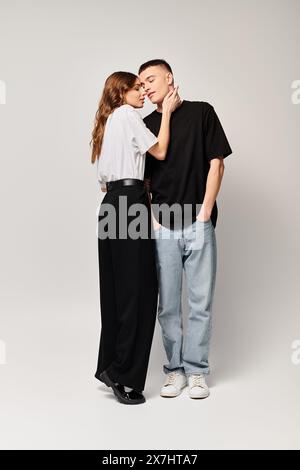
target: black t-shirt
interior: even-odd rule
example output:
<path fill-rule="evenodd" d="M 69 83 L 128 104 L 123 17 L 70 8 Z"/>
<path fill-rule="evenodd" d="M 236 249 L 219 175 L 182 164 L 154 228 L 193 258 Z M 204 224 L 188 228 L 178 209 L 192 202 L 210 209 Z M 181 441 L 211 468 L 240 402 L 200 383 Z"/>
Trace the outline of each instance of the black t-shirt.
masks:
<path fill-rule="evenodd" d="M 172 113 L 170 123 L 170 141 L 165 161 L 159 161 L 147 152 L 144 178 L 151 178 L 152 204 L 157 205 L 165 203 L 170 207 L 173 203 L 179 203 L 183 214 L 186 210 L 183 204 L 189 204 L 192 211 L 192 223 L 196 219 L 205 195 L 207 177 L 210 167 L 210 160 L 215 157 L 222 156 L 226 158 L 232 151 L 222 126 L 213 106 L 207 102 L 201 102 L 183 100 L 182 104 Z M 155 110 L 143 119 L 146 125 L 157 137 L 160 128 L 162 113 Z M 154 212 L 155 218 L 172 229 L 178 227 L 174 225 L 174 219 L 171 212 L 170 224 L 165 222 L 160 213 Z M 216 226 L 218 210 L 216 200 L 211 215 L 212 224 Z"/>

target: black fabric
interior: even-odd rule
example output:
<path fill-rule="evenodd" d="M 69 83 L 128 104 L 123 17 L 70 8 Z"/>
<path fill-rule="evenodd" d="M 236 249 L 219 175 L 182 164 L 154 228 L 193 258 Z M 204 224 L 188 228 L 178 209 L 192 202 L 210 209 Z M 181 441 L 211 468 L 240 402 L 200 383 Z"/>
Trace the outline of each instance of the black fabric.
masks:
<path fill-rule="evenodd" d="M 147 152 L 144 178 L 151 178 L 152 205 L 166 203 L 170 205 L 178 202 L 183 209 L 183 204 L 192 204 L 193 209 L 192 216 L 192 221 L 194 221 L 200 209 L 196 210 L 196 204 L 202 204 L 205 195 L 207 175 L 210 167 L 210 160 L 219 156 L 225 158 L 232 153 L 230 146 L 220 121 L 212 105 L 202 101 L 198 102 L 184 100 L 180 107 L 172 113 L 170 125 L 170 143 L 165 161 L 158 161 Z M 144 118 L 145 125 L 157 136 L 160 128 L 162 114 L 156 110 Z M 216 226 L 218 210 L 216 200 L 211 215 L 212 224 Z M 170 228 L 174 228 L 172 217 Z M 158 222 L 162 222 L 161 216 Z"/>
<path fill-rule="evenodd" d="M 97 368 L 95 377 L 101 380 L 100 375 L 105 369 L 112 380 L 137 391 L 142 391 L 144 387 L 155 324 L 157 306 L 158 284 L 155 260 L 155 241 L 151 236 L 152 229 L 149 198 L 144 186 L 124 186 L 107 192 L 101 203 L 111 203 L 115 208 L 118 221 L 121 208 L 119 196 L 127 196 L 127 206 L 128 212 L 133 204 L 144 204 L 147 208 L 149 233 L 148 238 L 122 239 L 118 237 L 118 222 L 117 225 L 117 238 L 98 239 L 101 321 L 101 333 Z M 131 222 L 136 216 L 128 216 L 128 226 Z M 106 216 L 99 213 L 98 220 Z"/>
<path fill-rule="evenodd" d="M 110 191 L 120 187 L 125 186 L 137 185 L 144 186 L 144 184 L 143 180 L 141 180 L 133 178 L 125 178 L 117 180 L 113 181 L 110 181 L 106 183 L 106 187 L 107 191 Z"/>

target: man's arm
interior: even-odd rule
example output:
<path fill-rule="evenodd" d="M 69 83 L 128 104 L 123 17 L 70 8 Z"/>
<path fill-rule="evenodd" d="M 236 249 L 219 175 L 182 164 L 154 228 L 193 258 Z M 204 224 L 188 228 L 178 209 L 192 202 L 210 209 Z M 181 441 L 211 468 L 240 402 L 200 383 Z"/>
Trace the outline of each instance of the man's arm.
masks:
<path fill-rule="evenodd" d="M 210 160 L 210 169 L 207 178 L 205 195 L 202 206 L 197 219 L 201 221 L 207 221 L 211 217 L 211 213 L 219 191 L 224 172 L 225 167 L 224 165 L 223 156 L 219 156 Z"/>
<path fill-rule="evenodd" d="M 145 178 L 144 181 L 144 186 L 146 189 L 148 196 L 151 212 L 153 226 L 154 230 L 156 230 L 162 225 L 155 219 L 154 214 L 152 208 L 152 203 L 151 184 L 151 179 L 149 178 Z"/>
<path fill-rule="evenodd" d="M 144 181 L 144 186 L 149 194 L 150 190 L 151 192 L 151 179 L 149 178 L 145 178 Z"/>

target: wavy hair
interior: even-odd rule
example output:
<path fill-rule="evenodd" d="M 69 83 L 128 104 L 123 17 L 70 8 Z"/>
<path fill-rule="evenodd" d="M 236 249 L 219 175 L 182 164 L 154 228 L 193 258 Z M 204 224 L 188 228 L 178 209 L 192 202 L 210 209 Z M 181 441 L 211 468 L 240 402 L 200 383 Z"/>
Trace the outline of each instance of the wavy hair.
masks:
<path fill-rule="evenodd" d="M 102 144 L 106 122 L 109 116 L 113 111 L 124 103 L 124 96 L 127 91 L 134 87 L 135 82 L 138 77 L 134 74 L 129 72 L 120 71 L 112 73 L 106 80 L 104 87 L 94 119 L 94 128 L 92 132 L 92 138 L 89 144 L 92 148 L 91 162 L 94 163 L 100 156 Z"/>

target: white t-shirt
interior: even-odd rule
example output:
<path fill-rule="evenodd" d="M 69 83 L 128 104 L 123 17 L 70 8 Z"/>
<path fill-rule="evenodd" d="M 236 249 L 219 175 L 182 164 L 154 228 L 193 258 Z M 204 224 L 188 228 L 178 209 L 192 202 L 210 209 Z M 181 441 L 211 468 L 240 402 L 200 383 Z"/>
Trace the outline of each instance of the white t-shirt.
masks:
<path fill-rule="evenodd" d="M 144 179 L 145 160 L 147 150 L 155 144 L 158 140 L 156 136 L 147 128 L 139 112 L 132 106 L 128 104 L 124 104 L 113 111 L 108 117 L 105 127 L 101 151 L 100 155 L 97 161 L 97 172 L 98 180 L 101 186 L 105 186 L 106 182 L 118 180 L 118 179 L 129 178 Z"/>

